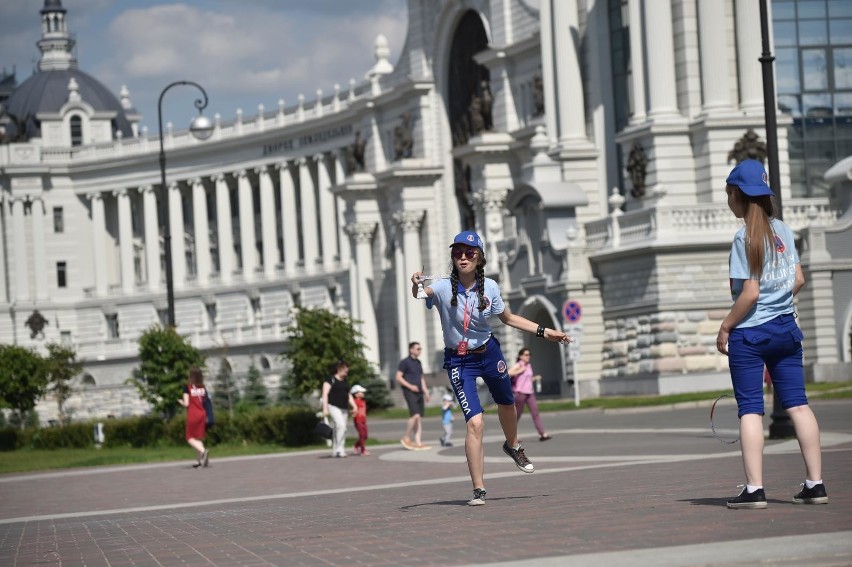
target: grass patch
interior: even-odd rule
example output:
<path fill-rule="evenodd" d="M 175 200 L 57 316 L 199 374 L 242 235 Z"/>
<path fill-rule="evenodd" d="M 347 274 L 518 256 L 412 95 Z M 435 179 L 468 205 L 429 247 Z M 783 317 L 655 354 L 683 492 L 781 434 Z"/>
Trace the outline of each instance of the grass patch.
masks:
<path fill-rule="evenodd" d="M 194 458 L 194 451 L 188 446 L 164 446 L 152 448 L 108 448 L 37 450 L 29 449 L 0 453 L 0 473 L 10 473 L 45 470 L 112 465 L 153 463 L 185 460 L 190 464 Z M 239 444 L 224 444 L 210 447 L 213 458 L 220 457 L 280 453 L 311 448 L 325 448 L 325 444 L 296 449 L 275 445 Z"/>

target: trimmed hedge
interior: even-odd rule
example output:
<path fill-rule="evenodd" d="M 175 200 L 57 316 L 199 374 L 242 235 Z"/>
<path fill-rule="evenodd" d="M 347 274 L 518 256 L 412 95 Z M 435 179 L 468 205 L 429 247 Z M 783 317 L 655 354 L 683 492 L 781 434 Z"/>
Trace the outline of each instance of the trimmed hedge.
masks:
<path fill-rule="evenodd" d="M 67 425 L 44 428 L 41 428 L 35 431 L 30 438 L 30 446 L 35 449 L 83 448 L 94 447 L 94 423 L 72 423 Z"/>
<path fill-rule="evenodd" d="M 18 432 L 15 428 L 9 427 L 3 427 L 0 431 L 0 451 L 12 451 L 18 448 Z"/>
<path fill-rule="evenodd" d="M 323 440 L 314 432 L 318 421 L 315 410 L 306 405 L 269 407 L 245 414 L 238 414 L 231 418 L 227 412 L 221 411 L 217 413 L 215 425 L 207 431 L 207 442 L 211 445 L 226 443 L 235 444 L 239 443 L 272 444 L 290 447 L 298 447 L 318 443 Z M 156 416 L 145 416 L 103 420 L 104 447 L 150 447 L 165 444 L 182 446 L 185 442 L 186 414 L 181 414 L 167 422 Z M 0 428 L 0 451 L 9 451 L 26 447 L 35 449 L 88 448 L 94 446 L 94 429 L 96 421 L 41 428 L 30 428 L 23 430 L 7 427 Z"/>

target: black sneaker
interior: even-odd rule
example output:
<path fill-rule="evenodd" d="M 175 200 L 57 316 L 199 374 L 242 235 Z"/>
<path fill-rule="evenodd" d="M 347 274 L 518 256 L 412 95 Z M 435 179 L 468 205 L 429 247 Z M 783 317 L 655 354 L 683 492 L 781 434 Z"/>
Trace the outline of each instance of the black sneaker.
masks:
<path fill-rule="evenodd" d="M 505 453 L 512 458 L 519 469 L 526 473 L 533 473 L 535 469 L 533 465 L 525 455 L 524 450 L 520 445 L 517 450 L 509 446 L 508 441 L 504 442 L 502 449 Z"/>
<path fill-rule="evenodd" d="M 474 490 L 474 498 L 466 503 L 470 506 L 480 506 L 485 504 L 486 490 L 478 488 Z"/>
<path fill-rule="evenodd" d="M 828 499 L 827 494 L 823 483 L 818 484 L 811 488 L 807 488 L 803 482 L 801 491 L 793 497 L 793 504 L 828 504 Z"/>
<path fill-rule="evenodd" d="M 727 501 L 727 507 L 731 509 L 762 509 L 767 507 L 767 504 L 764 491 L 762 488 L 758 489 L 751 493 L 748 492 L 746 487 L 743 487 L 741 493 L 737 496 Z"/>
<path fill-rule="evenodd" d="M 209 465 L 209 451 L 205 450 L 202 455 L 201 463 L 203 468 L 207 468 Z"/>

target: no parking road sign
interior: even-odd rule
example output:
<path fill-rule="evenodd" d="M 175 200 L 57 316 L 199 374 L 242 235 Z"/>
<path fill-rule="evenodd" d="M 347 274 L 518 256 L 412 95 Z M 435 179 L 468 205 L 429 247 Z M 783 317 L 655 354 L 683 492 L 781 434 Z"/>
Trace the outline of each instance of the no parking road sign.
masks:
<path fill-rule="evenodd" d="M 569 299 L 564 303 L 562 311 L 563 316 L 566 322 L 575 324 L 579 323 L 582 317 L 582 308 L 579 302 L 574 300 Z"/>

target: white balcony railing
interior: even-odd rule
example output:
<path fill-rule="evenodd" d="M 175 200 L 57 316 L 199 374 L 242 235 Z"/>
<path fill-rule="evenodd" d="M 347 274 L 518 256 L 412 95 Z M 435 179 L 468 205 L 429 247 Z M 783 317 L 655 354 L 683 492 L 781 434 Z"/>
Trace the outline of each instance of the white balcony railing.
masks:
<path fill-rule="evenodd" d="M 586 241 L 588 247 L 594 251 L 613 250 L 639 244 L 653 244 L 707 242 L 730 239 L 735 231 L 743 224 L 735 218 L 725 203 L 671 206 L 665 205 L 623 213 L 617 209 L 607 217 L 585 223 Z M 827 198 L 788 199 L 784 204 L 784 220 L 794 230 L 799 230 L 812 226 L 826 226 L 834 224 L 840 212 L 830 207 Z"/>

